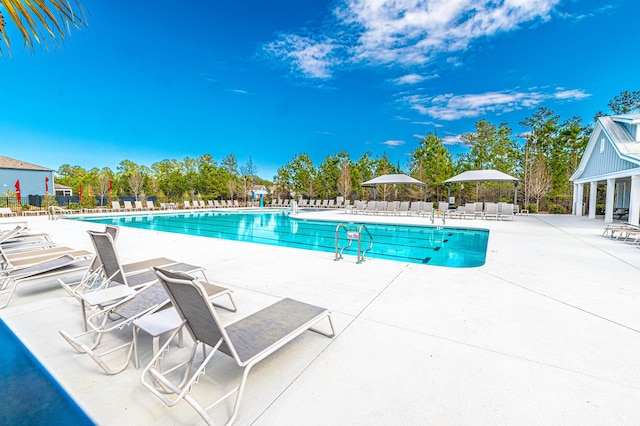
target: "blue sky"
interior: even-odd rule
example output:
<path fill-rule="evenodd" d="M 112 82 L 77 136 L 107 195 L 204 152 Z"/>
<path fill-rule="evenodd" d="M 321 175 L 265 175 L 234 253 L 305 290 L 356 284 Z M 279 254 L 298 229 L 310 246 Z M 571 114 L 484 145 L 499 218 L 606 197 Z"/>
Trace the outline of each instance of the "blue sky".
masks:
<path fill-rule="evenodd" d="M 24 52 L 18 35 L 12 31 L 12 56 L 0 58 L 0 154 L 54 169 L 65 163 L 90 168 L 115 167 L 124 158 L 146 166 L 164 159 L 196 157 L 209 152 L 217 162 L 232 152 L 243 166 L 251 155 L 261 177 L 268 179 L 297 154 L 308 153 L 317 165 L 327 156 L 345 150 L 355 159 L 369 150 L 376 157 L 386 152 L 392 161 L 406 167 L 409 156 L 425 133 L 436 130 L 454 154 L 464 151 L 458 136 L 474 129 L 475 122 L 484 118 L 496 124 L 507 122 L 517 134 L 524 130 L 517 124 L 543 106 L 555 111 L 564 119 L 579 115 L 587 124 L 598 110 L 607 111 L 606 103 L 623 90 L 638 90 L 639 57 L 635 51 L 640 3 L 634 0 L 379 0 L 293 0 L 213 2 L 204 0 L 151 2 L 147 1 L 98 0 L 87 3 L 89 28 L 73 32 L 61 48 Z"/>

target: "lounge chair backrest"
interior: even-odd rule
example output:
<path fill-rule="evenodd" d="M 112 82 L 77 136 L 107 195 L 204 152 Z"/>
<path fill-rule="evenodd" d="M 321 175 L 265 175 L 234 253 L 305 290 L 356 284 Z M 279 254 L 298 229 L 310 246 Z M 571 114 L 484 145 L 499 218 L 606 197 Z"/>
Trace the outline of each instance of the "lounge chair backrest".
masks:
<path fill-rule="evenodd" d="M 489 216 L 497 216 L 498 212 L 498 205 L 495 203 L 486 203 L 485 210 L 485 214 Z"/>
<path fill-rule="evenodd" d="M 439 202 L 438 205 L 438 211 L 439 211 L 443 212 L 448 211 L 449 205 L 447 202 Z"/>
<path fill-rule="evenodd" d="M 112 239 L 114 243 L 116 242 L 119 234 L 119 227 L 111 225 L 106 225 L 105 228 L 105 232 L 111 235 Z"/>
<path fill-rule="evenodd" d="M 112 201 L 112 209 L 115 210 L 119 210 L 121 207 L 119 201 Z"/>
<path fill-rule="evenodd" d="M 95 249 L 96 254 L 99 258 L 104 270 L 106 277 L 110 278 L 112 282 L 120 283 L 127 285 L 127 283 L 124 272 L 117 253 L 113 239 L 109 233 L 97 231 L 88 230 L 90 237 Z"/>
<path fill-rule="evenodd" d="M 135 208 L 141 210 L 144 208 L 142 202 L 143 201 L 135 201 Z"/>
<path fill-rule="evenodd" d="M 191 277 L 185 274 L 155 268 L 155 272 L 170 298 L 173 305 L 182 319 L 186 321 L 185 325 L 194 340 L 202 342 L 212 347 L 216 346 L 222 338 L 228 343 L 229 339 L 217 315 L 208 299 L 205 289 Z M 228 348 L 224 345 L 219 349 L 230 355 Z"/>
<path fill-rule="evenodd" d="M 26 229 L 26 227 L 21 225 L 17 225 L 16 227 L 0 235 L 0 242 L 6 241 L 9 240 L 18 235 L 24 230 Z"/>
<path fill-rule="evenodd" d="M 151 200 L 147 200 L 147 209 L 152 210 L 154 210 L 155 209 L 154 202 Z"/>
<path fill-rule="evenodd" d="M 133 208 L 131 201 L 124 201 L 124 208 L 128 210 L 132 210 Z"/>

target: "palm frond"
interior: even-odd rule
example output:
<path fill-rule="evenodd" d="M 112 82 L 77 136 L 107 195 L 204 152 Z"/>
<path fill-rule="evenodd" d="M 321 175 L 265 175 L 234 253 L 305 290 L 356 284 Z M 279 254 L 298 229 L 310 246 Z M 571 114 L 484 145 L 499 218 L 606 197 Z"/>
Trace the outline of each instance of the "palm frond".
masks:
<path fill-rule="evenodd" d="M 83 6 L 80 0 L 0 0 L 0 37 L 7 46 L 9 52 L 11 48 L 11 43 L 6 30 L 7 20 L 12 21 L 23 37 L 25 45 L 29 50 L 33 51 L 36 43 L 46 46 L 50 44 L 58 44 L 62 42 L 66 35 L 70 33 L 71 27 L 79 28 L 87 25 Z M 2 6 L 6 10 L 3 14 Z M 3 52 L 0 48 L 0 57 Z"/>

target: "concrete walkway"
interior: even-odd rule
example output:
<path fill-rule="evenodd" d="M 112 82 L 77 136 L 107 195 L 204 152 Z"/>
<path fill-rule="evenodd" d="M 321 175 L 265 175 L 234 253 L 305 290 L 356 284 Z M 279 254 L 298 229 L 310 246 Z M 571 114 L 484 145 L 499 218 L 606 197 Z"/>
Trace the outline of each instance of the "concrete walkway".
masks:
<path fill-rule="evenodd" d="M 635 246 L 601 237 L 604 223 L 572 216 L 520 215 L 512 222 L 449 220 L 447 225 L 477 226 L 491 229 L 486 264 L 479 268 L 455 269 L 372 259 L 359 266 L 352 257 L 334 263 L 333 254 L 126 228 L 122 228 L 117 245 L 124 262 L 162 256 L 205 266 L 210 280 L 234 290 L 239 313 L 220 312 L 228 322 L 251 313 L 285 296 L 332 309 L 338 335 L 332 339 L 308 332 L 257 366 L 252 372 L 236 424 L 375 425 L 401 424 L 476 425 L 568 425 L 637 424 L 640 417 L 640 288 L 638 284 L 640 252 Z M 87 356 L 76 354 L 56 331 L 80 331 L 79 305 L 54 283 L 23 287 L 0 316 L 98 424 L 199 424 L 200 416 L 184 402 L 168 409 L 140 384 L 140 372 L 131 366 L 118 376 L 106 376 Z M 103 226 L 77 221 L 28 218 L 32 232 L 49 232 L 60 244 L 92 249 L 85 231 Z M 202 396 L 238 380 L 240 371 L 222 354 L 195 391 Z M 364 219 L 327 211 L 303 215 L 344 221 Z M 142 363 L 149 361 L 151 343 L 147 337 L 142 339 Z M 214 420 L 223 422 L 231 408 L 214 409 Z M 390 220 L 426 223 L 426 219 L 384 218 Z"/>

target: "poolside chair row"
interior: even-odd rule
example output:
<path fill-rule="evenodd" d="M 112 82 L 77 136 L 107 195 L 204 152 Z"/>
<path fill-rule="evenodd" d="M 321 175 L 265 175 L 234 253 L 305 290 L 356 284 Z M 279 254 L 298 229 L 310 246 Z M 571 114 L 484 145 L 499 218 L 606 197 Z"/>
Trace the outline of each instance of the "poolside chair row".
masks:
<path fill-rule="evenodd" d="M 0 233 L 0 309 L 8 305 L 18 286 L 23 283 L 48 278 L 52 278 L 66 274 L 79 273 L 89 267 L 93 254 L 84 250 L 78 250 L 55 243 L 48 234 L 30 234 L 23 225 L 17 225 L 16 228 Z"/>
<path fill-rule="evenodd" d="M 126 211 L 144 211 L 155 210 L 155 206 L 153 201 L 147 200 L 145 204 L 141 201 L 133 201 L 133 205 L 131 201 L 124 201 L 122 206 L 119 201 L 112 201 L 112 205 L 111 212 Z"/>
<path fill-rule="evenodd" d="M 345 208 L 351 205 L 351 200 L 347 199 L 340 201 L 332 199 L 326 199 L 322 200 L 318 199 L 311 199 L 309 200 L 305 199 L 301 199 L 299 203 L 299 208 L 329 208 L 333 209 L 340 208 Z"/>
<path fill-rule="evenodd" d="M 204 280 L 199 280 L 173 264 L 152 267 L 151 271 L 134 271 L 135 267 L 121 264 L 115 247 L 116 231 L 107 229 L 103 232 L 89 231 L 96 253 L 91 275 L 99 278 L 100 285 L 77 293 L 75 288 L 71 289 L 72 294 L 80 295 L 83 300 L 115 289 L 128 288 L 119 299 L 108 304 L 92 304 L 90 315 L 82 320 L 90 328 L 75 336 L 61 329 L 60 334 L 77 352 L 87 354 L 108 374 L 115 374 L 125 369 L 133 359 L 138 367 L 138 332 L 145 331 L 152 335 L 154 345 L 153 356 L 142 373 L 142 384 L 170 408 L 183 400 L 191 405 L 207 423 L 213 422 L 207 412 L 236 395 L 227 424 L 232 424 L 238 413 L 248 375 L 253 366 L 309 329 L 332 338 L 335 334 L 330 312 L 323 308 L 286 298 L 239 320 L 224 324 L 211 300 L 227 295 L 232 306 L 225 307 L 235 313 L 236 305 L 230 290 L 209 283 L 203 273 Z M 209 405 L 201 404 L 191 392 L 195 386 L 205 386 L 205 368 L 213 362 L 220 360 L 219 353 L 229 356 L 244 371 L 239 385 Z M 182 344 L 182 329 L 187 331 L 194 345 L 183 361 L 185 350 L 172 357 L 165 356 L 176 336 Z M 132 287 L 131 278 L 141 274 L 148 275 L 148 282 L 138 289 Z M 115 344 L 107 346 L 101 342 L 102 336 L 119 334 Z M 122 365 L 111 367 L 117 351 L 125 353 Z M 122 340 L 122 333 L 116 333 L 128 325 L 132 328 L 131 338 Z M 171 332 L 165 344 L 159 349 L 157 337 Z M 327 319 L 329 324 L 326 332 L 316 329 L 316 324 Z M 160 261 L 151 259 L 136 263 L 137 267 Z M 202 356 L 198 355 L 198 348 L 202 348 Z M 220 389 L 216 383 L 211 390 Z"/>
<path fill-rule="evenodd" d="M 475 219 L 514 220 L 515 208 L 514 204 L 507 203 L 479 202 L 467 203 L 463 206 L 459 206 L 458 209 L 454 210 L 448 212 L 448 217 L 452 218 Z"/>
<path fill-rule="evenodd" d="M 278 208 L 288 208 L 290 205 L 290 199 L 276 199 L 274 198 L 271 203 L 269 207 Z"/>
<path fill-rule="evenodd" d="M 418 201 L 408 202 L 410 201 L 362 201 L 356 200 L 353 206 L 346 209 L 346 213 L 363 214 L 396 215 L 432 216 L 437 210 L 434 210 L 434 203 L 430 202 Z M 440 203 L 443 208 L 446 203 Z"/>
<path fill-rule="evenodd" d="M 238 200 L 208 200 L 206 204 L 203 200 L 194 200 L 191 202 L 185 200 L 183 205 L 184 209 L 203 209 L 226 208 L 237 208 L 241 207 Z"/>

